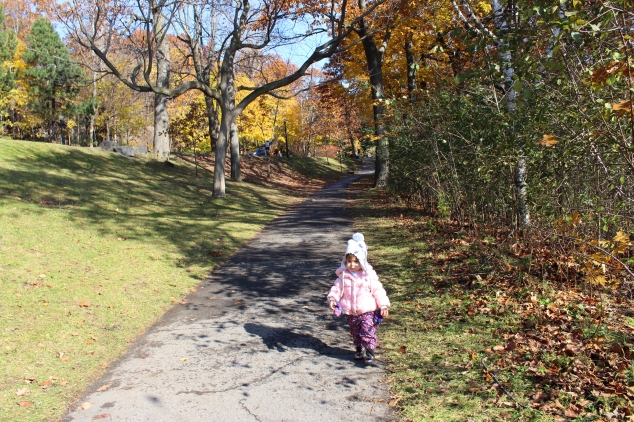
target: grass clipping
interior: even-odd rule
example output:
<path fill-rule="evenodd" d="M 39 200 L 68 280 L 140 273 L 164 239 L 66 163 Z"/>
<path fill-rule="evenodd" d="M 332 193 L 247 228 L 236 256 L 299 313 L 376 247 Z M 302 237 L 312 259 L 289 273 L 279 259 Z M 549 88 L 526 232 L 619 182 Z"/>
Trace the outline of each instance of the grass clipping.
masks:
<path fill-rule="evenodd" d="M 166 310 L 183 299 L 215 265 L 227 258 L 272 219 L 305 196 L 308 191 L 284 190 L 281 184 L 266 187 L 258 184 L 227 182 L 227 199 L 212 199 L 212 176 L 202 169 L 198 178 L 192 164 L 177 160 L 174 169 L 154 160 L 131 159 L 108 152 L 49 144 L 0 140 L 0 264 L 0 420 L 53 420 L 59 418 L 69 404 L 125 350 L 127 346 Z M 337 177 L 339 172 L 315 162 L 310 170 L 332 178 Z M 323 179 L 313 185 L 313 190 L 324 184 Z M 246 166 L 265 163 L 252 160 Z M 290 175 L 293 169 L 279 167 Z"/>
<path fill-rule="evenodd" d="M 370 248 L 369 257 L 389 293 L 393 307 L 379 334 L 388 364 L 388 375 L 393 398 L 390 404 L 408 421 L 443 421 L 538 420 L 542 421 L 629 419 L 634 395 L 634 379 L 632 347 L 633 319 L 625 315 L 632 304 L 605 291 L 590 291 L 551 279 L 551 273 L 539 269 L 540 263 L 504 243 L 505 235 L 469 231 L 456 223 L 431 218 L 404 204 L 391 201 L 380 192 L 371 191 L 357 199 L 357 230 L 362 231 Z M 357 185 L 360 191 L 370 186 Z"/>

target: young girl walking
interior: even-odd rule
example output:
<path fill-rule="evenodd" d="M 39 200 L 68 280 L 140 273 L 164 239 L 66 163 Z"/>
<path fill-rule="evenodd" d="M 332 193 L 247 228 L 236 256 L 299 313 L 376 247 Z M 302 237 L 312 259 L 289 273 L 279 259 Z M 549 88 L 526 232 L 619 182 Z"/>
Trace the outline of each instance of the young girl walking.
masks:
<path fill-rule="evenodd" d="M 371 363 L 375 357 L 374 351 L 377 345 L 377 341 L 375 319 L 387 317 L 389 313 L 390 301 L 376 273 L 367 261 L 368 251 L 362 233 L 355 233 L 348 242 L 346 251 L 340 267 L 336 271 L 337 278 L 327 297 L 330 303 L 330 310 L 345 314 L 356 349 L 355 359 Z"/>

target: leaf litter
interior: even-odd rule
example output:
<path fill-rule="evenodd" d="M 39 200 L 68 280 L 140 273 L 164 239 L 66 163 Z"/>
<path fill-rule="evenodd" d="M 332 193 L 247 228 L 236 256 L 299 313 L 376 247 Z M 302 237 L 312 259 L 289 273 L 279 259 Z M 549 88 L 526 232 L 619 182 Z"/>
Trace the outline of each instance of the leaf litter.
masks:
<path fill-rule="evenodd" d="M 511 235 L 495 228 L 470 226 L 435 218 L 387 198 L 386 194 L 374 193 L 375 197 L 356 212 L 362 214 L 356 229 L 373 228 L 364 232 L 380 276 L 383 276 L 394 306 L 394 317 L 385 325 L 388 331 L 395 330 L 395 335 L 386 334 L 385 347 L 396 351 L 397 355 L 389 353 L 393 400 L 406 420 L 415 420 L 430 399 L 425 393 L 400 395 L 417 383 L 420 390 L 422 373 L 416 374 L 421 356 L 415 356 L 416 344 L 391 344 L 406 334 L 436 331 L 443 336 L 462 328 L 464 336 L 477 336 L 481 345 L 468 352 L 460 373 L 471 401 L 475 397 L 482 408 L 496 408 L 503 419 L 507 408 L 512 408 L 514 420 L 530 420 L 540 414 L 554 419 L 589 418 L 629 419 L 634 407 L 634 319 L 625 317 L 622 309 L 631 309 L 634 304 L 622 293 L 583 284 L 583 274 L 574 257 L 549 248 L 547 244 L 536 247 L 521 241 L 502 242 Z M 446 355 L 431 359 L 446 362 L 451 351 L 445 350 Z M 435 390 L 454 397 L 442 386 Z M 480 371 L 480 382 L 473 374 Z"/>

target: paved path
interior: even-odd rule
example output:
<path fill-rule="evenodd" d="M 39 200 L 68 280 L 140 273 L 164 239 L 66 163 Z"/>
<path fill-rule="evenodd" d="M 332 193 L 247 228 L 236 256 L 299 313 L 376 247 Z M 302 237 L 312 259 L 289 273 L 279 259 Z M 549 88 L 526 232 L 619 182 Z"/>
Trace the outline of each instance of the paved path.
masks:
<path fill-rule="evenodd" d="M 384 366 L 380 359 L 370 366 L 354 361 L 344 318 L 335 319 L 328 310 L 325 295 L 334 279 L 334 269 L 339 265 L 347 241 L 353 233 L 352 222 L 347 209 L 346 186 L 362 176 L 357 175 L 330 185 L 270 224 L 241 250 L 220 266 L 187 297 L 187 304 L 176 306 L 132 346 L 64 417 L 64 421 L 112 420 L 117 421 L 329 421 L 383 421 L 396 419 L 387 405 L 387 387 L 382 381 Z M 87 410 L 78 410 L 77 406 L 85 401 L 93 404 Z M 97 390 L 108 385 L 104 391 Z"/>

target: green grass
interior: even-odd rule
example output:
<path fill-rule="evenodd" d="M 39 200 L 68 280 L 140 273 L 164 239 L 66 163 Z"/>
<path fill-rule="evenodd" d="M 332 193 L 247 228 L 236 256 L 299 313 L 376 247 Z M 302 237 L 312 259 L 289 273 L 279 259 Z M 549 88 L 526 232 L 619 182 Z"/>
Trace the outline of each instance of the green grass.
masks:
<path fill-rule="evenodd" d="M 441 286 L 446 274 L 437 262 L 448 258 L 449 254 L 460 249 L 448 243 L 438 234 L 432 220 L 417 214 L 414 225 L 400 217 L 409 212 L 406 207 L 398 210 L 383 208 L 376 199 L 377 191 L 370 190 L 357 199 L 355 227 L 364 234 L 370 249 L 369 258 L 388 292 L 392 305 L 390 316 L 382 325 L 379 335 L 385 359 L 388 363 L 388 380 L 392 397 L 391 405 L 399 412 L 405 421 L 441 421 L 554 420 L 551 416 L 529 409 L 516 410 L 508 396 L 499 396 L 494 381 L 485 379 L 481 359 L 494 360 L 495 356 L 487 355 L 484 350 L 500 343 L 499 333 L 517 323 L 512 314 L 500 316 L 478 314 L 472 317 L 468 316 L 469 289 L 462 285 Z M 500 373 L 497 377 L 524 403 L 530 403 L 526 396 L 531 392 L 523 377 Z"/>
<path fill-rule="evenodd" d="M 57 420 L 75 398 L 140 334 L 201 281 L 215 265 L 227 258 L 272 219 L 302 198 L 298 194 L 244 183 L 227 182 L 227 198 L 212 200 L 212 176 L 204 171 L 195 179 L 193 165 L 182 162 L 169 169 L 153 159 L 130 159 L 98 150 L 0 139 L 0 330 L 0 420 Z M 340 176 L 337 171 L 314 160 L 294 159 L 297 171 L 332 179 Z M 19 402 L 31 403 L 22 408 Z"/>

